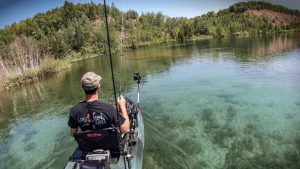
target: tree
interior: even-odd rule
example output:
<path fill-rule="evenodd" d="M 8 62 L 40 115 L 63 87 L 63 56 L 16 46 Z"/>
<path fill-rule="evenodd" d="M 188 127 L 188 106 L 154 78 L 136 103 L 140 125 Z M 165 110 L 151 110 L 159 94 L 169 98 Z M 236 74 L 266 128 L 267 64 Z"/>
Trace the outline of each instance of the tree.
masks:
<path fill-rule="evenodd" d="M 220 38 L 220 37 L 224 37 L 224 29 L 218 26 L 215 31 L 215 32 L 214 36 Z"/>
<path fill-rule="evenodd" d="M 56 59 L 60 58 L 58 59 L 64 58 L 66 54 L 69 50 L 69 48 L 65 41 L 64 37 L 61 33 L 57 33 L 53 36 L 51 36 L 50 41 L 51 51 L 54 55 Z"/>
<path fill-rule="evenodd" d="M 165 18 L 163 14 L 160 12 L 158 13 L 157 13 L 153 19 L 153 24 L 158 27 L 161 27 L 163 24 Z"/>
<path fill-rule="evenodd" d="M 137 12 L 133 10 L 130 10 L 126 12 L 126 18 L 127 20 L 132 19 L 138 19 L 138 13 Z"/>
<path fill-rule="evenodd" d="M 182 22 L 178 35 L 178 41 L 181 42 L 185 42 L 190 38 L 192 37 L 192 31 L 191 26 L 186 19 L 183 19 Z"/>
<path fill-rule="evenodd" d="M 88 9 L 88 14 L 87 15 L 90 20 L 95 20 L 97 16 L 97 9 L 95 5 L 96 4 L 91 3 L 91 4 Z"/>
<path fill-rule="evenodd" d="M 74 18 L 78 17 L 79 13 L 77 11 L 75 5 L 71 2 L 65 1 L 63 8 L 63 13 L 62 17 L 63 15 L 64 25 L 67 26 Z"/>

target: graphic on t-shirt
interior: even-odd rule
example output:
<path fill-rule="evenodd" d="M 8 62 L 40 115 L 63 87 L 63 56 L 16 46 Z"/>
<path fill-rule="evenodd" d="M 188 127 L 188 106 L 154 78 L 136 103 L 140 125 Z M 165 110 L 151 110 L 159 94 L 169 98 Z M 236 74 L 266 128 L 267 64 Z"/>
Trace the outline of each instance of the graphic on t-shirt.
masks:
<path fill-rule="evenodd" d="M 105 118 L 104 117 L 102 113 L 98 114 L 100 113 L 92 112 L 94 113 L 88 113 L 87 112 L 86 117 L 82 117 L 79 119 L 79 123 L 83 124 L 82 125 L 82 127 L 93 125 L 95 127 L 94 125 L 96 125 L 100 127 L 105 125 L 107 123 Z M 90 114 L 92 114 L 92 118 L 91 116 Z"/>
<path fill-rule="evenodd" d="M 97 115 L 97 113 L 93 112 L 93 118 L 96 125 L 101 126 L 105 125 L 106 123 L 106 119 L 104 118 L 102 113 L 99 114 L 101 115 Z"/>

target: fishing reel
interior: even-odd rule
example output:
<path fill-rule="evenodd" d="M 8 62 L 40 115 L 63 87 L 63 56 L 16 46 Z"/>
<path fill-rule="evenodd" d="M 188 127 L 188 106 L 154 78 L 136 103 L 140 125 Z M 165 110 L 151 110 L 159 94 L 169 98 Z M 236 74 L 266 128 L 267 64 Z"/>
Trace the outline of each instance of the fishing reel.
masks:
<path fill-rule="evenodd" d="M 130 130 L 128 142 L 128 146 L 135 146 L 137 142 L 136 137 L 137 139 L 137 136 L 135 132 L 134 133 L 136 126 L 137 128 L 137 115 L 139 111 L 139 109 L 137 105 L 131 100 L 127 97 L 125 97 L 126 103 L 126 107 L 127 111 L 130 121 Z"/>
<path fill-rule="evenodd" d="M 128 115 L 129 116 L 134 116 L 135 119 L 136 117 L 136 116 L 139 110 L 137 105 L 135 104 L 137 103 L 135 103 L 127 97 L 124 97 L 124 98 L 126 102 L 126 107 Z"/>

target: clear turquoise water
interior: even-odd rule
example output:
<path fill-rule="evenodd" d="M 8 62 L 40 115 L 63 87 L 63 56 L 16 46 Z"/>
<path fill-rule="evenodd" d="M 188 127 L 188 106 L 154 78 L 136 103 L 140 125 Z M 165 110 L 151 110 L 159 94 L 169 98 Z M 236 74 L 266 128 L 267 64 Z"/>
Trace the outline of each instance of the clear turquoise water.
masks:
<path fill-rule="evenodd" d="M 254 38 L 237 38 L 218 40 L 207 40 L 181 45 L 177 44 L 144 48 L 133 51 L 127 51 L 124 57 L 122 84 L 123 94 L 135 98 L 136 90 L 132 77 L 133 72 L 138 71 L 144 76 L 142 88 L 141 103 L 145 124 L 146 142 L 144 156 L 144 168 L 150 169 L 155 168 L 290 168 L 299 168 L 300 164 L 300 42 L 299 35 L 290 37 Z M 6 92 L 2 92 L 0 96 L 0 159 L 2 163 L 0 168 L 62 168 L 77 144 L 68 135 L 67 119 L 69 108 L 83 98 L 79 82 L 82 75 L 87 71 L 94 71 L 101 74 L 104 82 L 101 97 L 105 101 L 110 102 L 112 97 L 110 74 L 107 57 L 97 57 L 74 63 L 71 67 L 57 75 L 46 80 Z M 120 57 L 116 55 L 114 65 L 117 71 L 120 66 Z"/>

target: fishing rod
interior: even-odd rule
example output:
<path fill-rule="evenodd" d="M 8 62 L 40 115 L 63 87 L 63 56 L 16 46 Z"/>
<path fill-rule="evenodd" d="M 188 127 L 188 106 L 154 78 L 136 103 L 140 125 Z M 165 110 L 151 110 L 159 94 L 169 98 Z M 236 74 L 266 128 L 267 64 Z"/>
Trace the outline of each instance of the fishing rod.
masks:
<path fill-rule="evenodd" d="M 107 38 L 107 42 L 109 53 L 110 65 L 112 80 L 113 85 L 113 89 L 115 104 L 117 112 L 117 117 L 118 123 L 116 124 L 119 124 L 119 121 L 120 120 L 119 115 L 119 110 L 117 102 L 117 98 L 115 84 L 114 74 L 113 67 L 113 63 L 111 49 L 110 38 L 108 26 L 108 20 L 107 13 L 106 0 L 104 0 L 104 8 L 105 20 L 106 28 Z M 119 126 L 120 132 L 121 130 L 120 124 Z"/>
<path fill-rule="evenodd" d="M 107 41 L 109 52 L 110 66 L 112 78 L 113 87 L 114 97 L 117 114 L 117 123 L 119 126 L 119 131 L 121 131 L 121 125 L 119 124 L 120 120 L 119 109 L 117 102 L 116 90 L 114 77 L 113 64 L 111 49 L 110 38 L 108 26 L 107 8 L 106 4 L 106 0 L 102 0 L 104 1 L 104 9 L 105 19 L 106 29 L 107 37 Z M 118 137 L 119 147 L 120 145 L 120 149 L 124 154 L 123 150 L 124 151 L 122 147 L 121 148 L 120 139 L 122 138 Z M 123 157 L 125 169 L 127 169 L 125 157 L 124 155 Z"/>
<path fill-rule="evenodd" d="M 110 66 L 112 78 L 113 88 L 115 103 L 117 114 L 118 126 L 119 124 L 119 129 L 121 132 L 121 127 L 119 123 L 120 121 L 119 108 L 117 104 L 117 97 L 115 83 L 113 65 L 112 55 L 111 48 L 110 37 L 108 23 L 107 9 L 106 0 L 102 0 L 104 1 L 104 6 L 105 22 L 106 26 L 107 40 L 110 63 Z M 120 134 L 118 138 L 119 146 L 120 146 L 121 154 L 123 154 L 124 165 L 125 169 L 127 169 L 127 165 L 129 169 L 131 169 L 131 162 L 130 162 L 133 157 L 131 154 L 131 149 L 125 150 L 126 148 L 121 145 L 120 139 L 122 139 Z M 131 130 L 129 134 L 129 143 L 128 143 L 130 147 L 136 144 L 135 141 L 131 141 L 135 137 L 133 132 L 135 129 L 137 121 L 135 120 L 136 116 L 136 114 L 131 113 L 131 119 L 132 117 L 130 128 Z M 140 89 L 141 77 L 138 71 L 137 73 L 134 73 L 134 81 L 136 81 L 138 85 L 137 106 L 139 110 L 140 94 Z M 122 26 L 122 32 L 125 30 Z M 120 87 L 121 85 L 121 77 L 120 78 Z M 122 24 L 123 26 L 123 22 L 124 22 L 122 17 Z M 122 57 L 123 56 L 123 52 L 122 51 L 121 56 Z M 119 92 L 121 93 L 121 86 Z M 122 38 L 122 44 L 123 42 L 123 36 Z M 122 67 L 121 66 L 120 71 L 121 72 Z M 120 72 L 120 77 L 122 74 Z M 128 162 L 126 166 L 126 161 Z"/>

